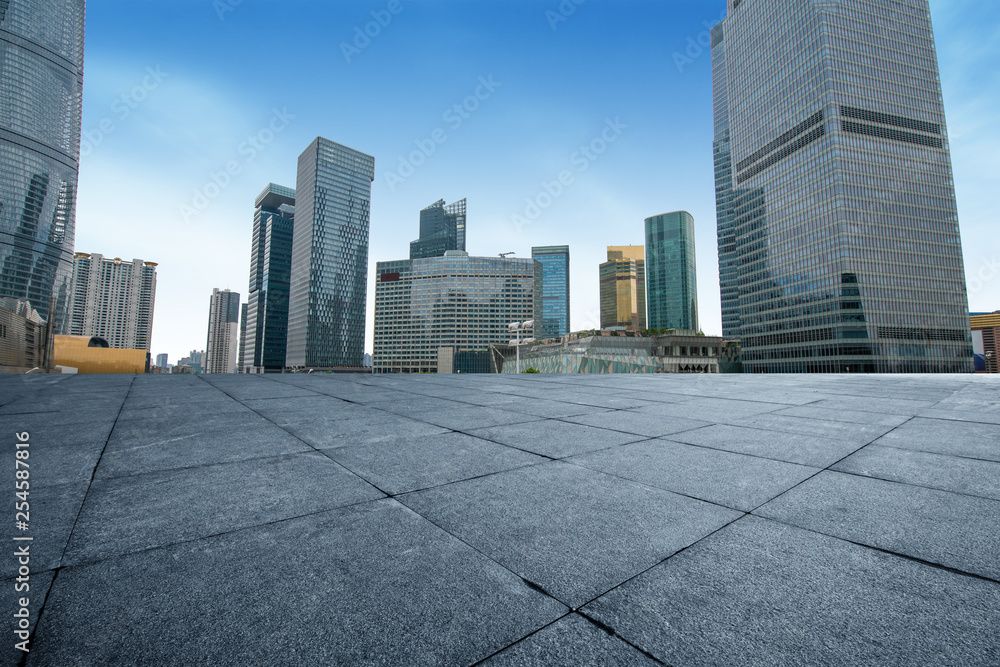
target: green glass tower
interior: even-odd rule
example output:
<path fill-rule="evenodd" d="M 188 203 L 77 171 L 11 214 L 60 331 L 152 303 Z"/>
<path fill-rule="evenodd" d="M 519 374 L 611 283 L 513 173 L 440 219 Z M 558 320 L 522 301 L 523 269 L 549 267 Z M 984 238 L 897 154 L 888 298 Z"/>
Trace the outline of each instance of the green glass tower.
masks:
<path fill-rule="evenodd" d="M 647 321 L 649 328 L 657 329 L 668 328 L 695 330 L 699 328 L 698 316 L 694 222 L 693 216 L 684 210 L 645 218 L 645 254 Z"/>

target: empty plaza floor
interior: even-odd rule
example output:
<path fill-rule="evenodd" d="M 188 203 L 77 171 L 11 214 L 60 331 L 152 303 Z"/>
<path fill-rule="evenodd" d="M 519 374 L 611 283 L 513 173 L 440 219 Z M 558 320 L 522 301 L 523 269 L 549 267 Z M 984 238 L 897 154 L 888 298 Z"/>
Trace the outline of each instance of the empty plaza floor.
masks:
<path fill-rule="evenodd" d="M 264 376 L 188 375 L 24 375 L 0 377 L 7 549 L 0 562 L 9 664 L 45 665 L 176 664 L 580 665 L 1000 665 L 1000 382 L 987 376 L 711 375 L 285 375 Z M 19 624 L 28 625 L 30 653 L 17 650 Z"/>

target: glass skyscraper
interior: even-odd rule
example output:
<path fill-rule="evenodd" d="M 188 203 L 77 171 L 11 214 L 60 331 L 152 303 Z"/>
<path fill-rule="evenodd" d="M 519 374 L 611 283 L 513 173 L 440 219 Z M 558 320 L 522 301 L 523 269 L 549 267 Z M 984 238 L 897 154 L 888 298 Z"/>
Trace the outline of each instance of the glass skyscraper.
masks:
<path fill-rule="evenodd" d="M 444 256 L 445 252 L 451 250 L 466 251 L 466 198 L 445 206 L 444 200 L 440 200 L 420 211 L 419 239 L 410 243 L 410 259 Z"/>
<path fill-rule="evenodd" d="M 295 190 L 271 183 L 256 198 L 252 243 L 249 292 L 245 322 L 246 336 L 243 350 L 242 365 L 246 372 L 279 372 L 285 367 L 289 304 L 289 292 L 294 224 Z"/>
<path fill-rule="evenodd" d="M 52 318 L 55 333 L 67 332 L 73 265 L 76 197 L 81 130 L 85 0 L 0 0 L 0 187 L 0 296 L 28 302 L 43 318 Z M 50 313 L 50 297 L 55 297 L 54 312 Z"/>
<path fill-rule="evenodd" d="M 652 329 L 672 328 L 698 331 L 699 327 L 697 293 L 694 220 L 689 212 L 681 211 L 645 218 L 645 254 L 647 321 L 648 327 Z"/>
<path fill-rule="evenodd" d="M 319 137 L 299 156 L 296 189 L 296 200 L 290 281 L 286 366 L 316 368 L 359 367 L 363 364 L 366 310 L 366 298 L 371 184 L 374 178 L 374 160 L 372 156 Z"/>
<path fill-rule="evenodd" d="M 541 314 L 536 319 L 535 338 L 540 339 L 560 337 L 570 332 L 570 289 L 569 285 L 570 273 L 570 261 L 569 246 L 568 245 L 532 247 L 532 258 L 542 265 L 542 297 Z"/>
<path fill-rule="evenodd" d="M 600 324 L 602 329 L 641 331 L 646 329 L 646 302 L 644 246 L 607 246 L 608 261 L 599 266 L 600 293 Z"/>
<path fill-rule="evenodd" d="M 454 352 L 458 366 L 464 353 L 489 350 L 490 344 L 507 344 L 512 337 L 508 327 L 509 323 L 535 319 L 541 307 L 542 264 L 527 258 L 473 257 L 462 251 L 450 251 L 442 257 L 381 262 L 377 262 L 373 367 L 375 373 L 413 373 L 438 371 L 438 348 L 449 347 Z"/>
<path fill-rule="evenodd" d="M 712 31 L 714 143 L 723 334 L 741 339 L 745 372 L 971 372 L 972 363 L 967 296 L 949 148 L 928 0 L 831 0 L 823 3 L 791 0 L 728 0 L 728 17 Z"/>

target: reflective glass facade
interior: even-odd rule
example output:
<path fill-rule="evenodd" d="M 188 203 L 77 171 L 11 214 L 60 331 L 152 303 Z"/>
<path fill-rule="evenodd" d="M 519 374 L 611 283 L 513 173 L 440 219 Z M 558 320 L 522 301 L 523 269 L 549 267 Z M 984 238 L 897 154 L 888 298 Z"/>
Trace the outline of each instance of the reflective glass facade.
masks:
<path fill-rule="evenodd" d="M 807 3 L 794 0 L 729 0 L 728 17 L 712 31 L 715 138 L 714 143 L 723 334 L 741 339 L 745 372 L 968 372 L 973 370 L 967 299 L 953 179 L 928 0 L 835 0 Z"/>
<path fill-rule="evenodd" d="M 367 273 L 371 184 L 374 178 L 374 157 L 319 137 L 299 156 L 297 176 L 295 217 L 290 278 L 286 366 L 316 368 L 359 367 L 363 364 L 365 330 Z"/>
<path fill-rule="evenodd" d="M 510 323 L 534 319 L 541 306 L 542 266 L 530 258 L 470 257 L 461 252 L 453 256 L 382 262 L 377 262 L 373 367 L 375 373 L 398 372 L 407 373 L 436 372 L 438 347 L 449 346 L 456 350 L 456 363 L 461 363 L 463 352 L 487 350 L 491 344 L 505 344 L 514 337 L 507 327 Z"/>
<path fill-rule="evenodd" d="M 267 186 L 256 199 L 252 243 L 245 343 L 243 348 L 242 365 L 247 372 L 280 372 L 285 366 L 288 323 L 289 289 L 294 223 L 295 189 L 273 184 Z"/>
<path fill-rule="evenodd" d="M 57 334 L 67 331 L 71 287 L 81 123 L 85 0 L 1 0 L 0 5 L 0 296 L 29 301 L 42 317 L 49 319 L 50 297 L 55 297 L 54 327 Z"/>
<path fill-rule="evenodd" d="M 420 212 L 420 238 L 410 243 L 410 259 L 444 256 L 445 252 L 452 250 L 465 251 L 466 209 L 466 200 L 463 199 L 446 206 L 444 200 L 437 201 Z"/>
<path fill-rule="evenodd" d="M 672 328 L 698 331 L 699 327 L 698 316 L 694 220 L 690 213 L 682 211 L 645 218 L 645 263 L 647 298 L 647 325 L 653 329 Z"/>
<path fill-rule="evenodd" d="M 608 261 L 599 266 L 601 321 L 601 329 L 639 331 L 646 330 L 646 302 L 644 246 L 607 246 Z"/>
<path fill-rule="evenodd" d="M 536 319 L 536 338 L 540 339 L 560 337 L 569 333 L 570 295 L 569 281 L 570 277 L 570 262 L 569 245 L 532 247 L 532 258 L 542 265 L 542 303 L 540 319 Z"/>

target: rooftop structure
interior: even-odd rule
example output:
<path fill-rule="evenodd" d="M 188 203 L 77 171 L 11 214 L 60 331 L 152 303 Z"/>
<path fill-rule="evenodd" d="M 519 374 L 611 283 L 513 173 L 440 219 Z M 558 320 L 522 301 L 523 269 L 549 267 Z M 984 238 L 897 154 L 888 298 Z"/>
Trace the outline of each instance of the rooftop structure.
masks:
<path fill-rule="evenodd" d="M 59 375 L 0 375 L 0 425 L 10 433 L 29 433 L 32 522 L 25 532 L 8 521 L 3 538 L 30 537 L 30 665 L 177 664 L 545 664 L 664 664 L 993 665 L 1000 648 L 1000 505 L 1000 392 L 991 377 L 970 375 L 422 375 Z M 18 577 L 16 557 L 0 559 L 4 578 Z M 13 461 L 15 439 L 6 438 L 6 456 Z M 11 665 L 25 657 L 10 645 Z"/>

